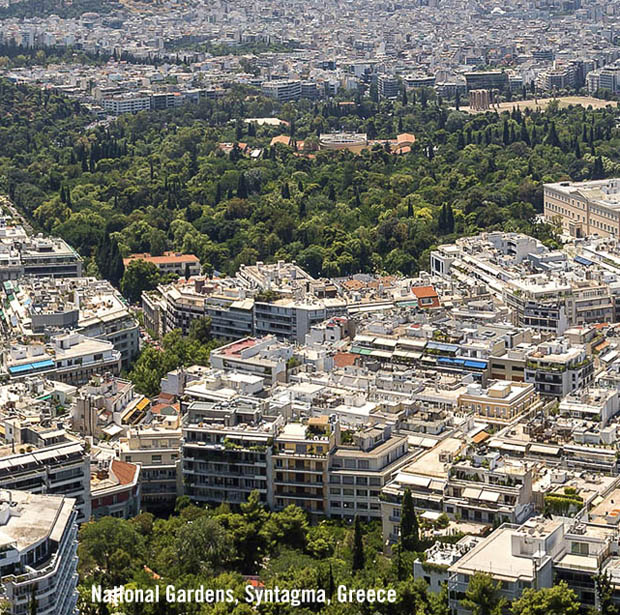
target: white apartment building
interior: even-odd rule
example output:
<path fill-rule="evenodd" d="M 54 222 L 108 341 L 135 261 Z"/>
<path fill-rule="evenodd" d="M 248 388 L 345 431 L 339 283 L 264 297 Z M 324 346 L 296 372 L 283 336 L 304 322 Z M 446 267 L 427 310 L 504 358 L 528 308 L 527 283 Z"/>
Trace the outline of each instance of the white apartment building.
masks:
<path fill-rule="evenodd" d="M 1 491 L 0 496 L 0 517 L 2 562 L 0 566 L 0 582 L 8 607 L 7 614 L 12 615 L 22 615 L 29 613 L 36 615 L 75 615 L 77 600 L 77 513 L 73 499 L 55 495 L 37 495 L 20 491 Z"/>

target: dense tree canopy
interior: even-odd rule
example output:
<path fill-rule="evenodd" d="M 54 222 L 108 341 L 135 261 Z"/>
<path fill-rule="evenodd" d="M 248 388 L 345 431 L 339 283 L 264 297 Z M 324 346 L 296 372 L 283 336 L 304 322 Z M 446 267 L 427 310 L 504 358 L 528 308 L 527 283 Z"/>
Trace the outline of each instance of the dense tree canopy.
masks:
<path fill-rule="evenodd" d="M 93 261 L 103 233 L 110 233 L 122 253 L 173 250 L 196 253 L 204 266 L 227 274 L 255 260 L 295 259 L 315 275 L 346 275 L 360 270 L 414 273 L 427 265 L 429 249 L 460 234 L 492 229 L 522 230 L 552 243 L 553 231 L 546 225 L 536 224 L 534 215 L 542 209 L 542 182 L 570 178 L 577 180 L 620 173 L 620 142 L 616 106 L 598 110 L 550 105 L 545 112 L 520 110 L 516 104 L 512 112 L 469 115 L 448 108 L 430 93 L 410 95 L 407 100 L 374 102 L 367 98 L 353 97 L 353 104 L 339 105 L 339 101 L 286 103 L 281 105 L 243 88 L 234 89 L 222 101 L 208 101 L 165 112 L 140 113 L 86 129 L 89 120 L 80 106 L 59 96 L 1 82 L 0 115 L 0 184 L 41 229 L 62 235 Z M 319 151 L 306 156 L 298 144 L 313 148 L 319 133 L 339 129 L 365 132 L 380 139 L 394 138 L 401 130 L 417 136 L 409 154 L 397 155 L 379 143 L 360 153 Z M 258 159 L 246 157 L 237 146 L 228 156 L 217 143 L 241 141 L 264 151 Z M 248 127 L 240 118 L 278 115 L 290 125 Z M 272 136 L 294 132 L 293 147 L 270 146 Z"/>

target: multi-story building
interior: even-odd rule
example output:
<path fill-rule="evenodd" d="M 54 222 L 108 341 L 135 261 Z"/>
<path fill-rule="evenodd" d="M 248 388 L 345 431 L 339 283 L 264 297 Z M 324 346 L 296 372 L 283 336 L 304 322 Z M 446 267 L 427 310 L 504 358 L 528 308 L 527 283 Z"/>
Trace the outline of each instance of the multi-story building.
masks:
<path fill-rule="evenodd" d="M 507 73 L 503 71 L 482 71 L 480 72 L 473 72 L 465 73 L 465 77 L 467 86 L 467 90 L 478 90 L 482 89 L 491 90 L 493 89 L 502 90 L 508 87 L 509 82 Z"/>
<path fill-rule="evenodd" d="M 48 377 L 70 384 L 77 385 L 86 383 L 92 376 L 108 372 L 117 376 L 121 369 L 121 353 L 115 349 L 111 342 L 86 337 L 77 333 L 71 333 L 54 337 L 50 344 L 11 345 L 3 357 L 3 370 L 13 380 L 37 374 L 44 374 Z"/>
<path fill-rule="evenodd" d="M 140 465 L 124 462 L 114 459 L 104 460 L 93 468 L 93 474 L 91 478 L 91 488 L 92 518 L 97 519 L 106 516 L 129 519 L 139 514 L 141 507 Z"/>
<path fill-rule="evenodd" d="M 31 447 L 23 446 L 18 454 L 5 449 L 5 455 L 0 458 L 0 489 L 14 489 L 37 493 L 64 495 L 75 499 L 79 522 L 88 521 L 91 513 L 90 490 L 90 457 L 80 442 L 66 442 L 38 450 Z"/>
<path fill-rule="evenodd" d="M 262 83 L 261 87 L 263 94 L 272 98 L 273 98 L 279 102 L 285 102 L 300 99 L 302 92 L 302 82 L 299 80 L 275 80 L 273 81 L 267 81 Z"/>
<path fill-rule="evenodd" d="M 132 261 L 141 260 L 154 264 L 162 274 L 175 274 L 181 276 L 190 277 L 200 275 L 201 271 L 200 261 L 197 256 L 190 254 L 183 254 L 171 252 L 165 252 L 160 256 L 153 256 L 149 253 L 133 254 L 122 260 L 126 268 Z"/>
<path fill-rule="evenodd" d="M 459 396 L 458 406 L 460 410 L 474 413 L 479 417 L 493 423 L 508 423 L 534 407 L 536 403 L 536 394 L 534 384 L 520 383 L 503 380 L 489 382 L 487 387 L 483 388 L 480 384 L 474 384 L 468 385 L 466 391 Z"/>
<path fill-rule="evenodd" d="M 269 418 L 264 416 L 261 404 L 252 400 L 240 401 L 232 403 L 219 403 L 191 402 L 183 421 L 182 460 L 183 492 L 193 500 L 210 503 L 223 503 L 238 504 L 244 502 L 252 491 L 258 491 L 262 502 L 273 509 L 274 503 L 274 489 L 272 459 L 273 442 L 284 421 L 282 416 Z"/>
<path fill-rule="evenodd" d="M 26 237 L 16 241 L 10 235 L 4 238 L 0 237 L 0 281 L 13 280 L 26 276 L 31 277 L 81 277 L 83 262 L 81 258 L 64 240 L 57 238 L 48 238 L 40 235 L 30 238 Z"/>
<path fill-rule="evenodd" d="M 326 416 L 307 419 L 307 423 L 295 422 L 287 423 L 275 439 L 273 455 L 273 471 L 274 509 L 280 510 L 291 504 L 302 507 L 312 516 L 323 516 L 328 510 L 328 471 L 330 456 L 340 437 L 340 426 L 338 422 Z"/>
<path fill-rule="evenodd" d="M 546 220 L 559 224 L 564 232 L 574 237 L 583 237 L 595 234 L 601 237 L 620 237 L 620 179 L 607 179 L 579 182 L 573 182 L 565 181 L 544 185 L 544 215 Z"/>
<path fill-rule="evenodd" d="M 122 462 L 140 465 L 140 491 L 142 507 L 150 511 L 168 511 L 172 509 L 179 491 L 180 474 L 179 469 L 179 452 L 182 434 L 181 428 L 169 428 L 159 425 L 138 427 L 129 430 L 126 437 L 120 440 L 119 449 L 119 457 Z"/>
<path fill-rule="evenodd" d="M 119 115 L 127 113 L 136 113 L 140 111 L 151 109 L 151 96 L 139 93 L 125 93 L 111 97 L 105 98 L 101 101 L 104 110 L 113 115 Z"/>
<path fill-rule="evenodd" d="M 401 89 L 401 83 L 398 77 L 390 75 L 378 75 L 378 85 L 379 97 L 387 99 L 393 99 L 398 97 Z"/>
<path fill-rule="evenodd" d="M 133 317 L 120 293 L 107 281 L 90 278 L 34 278 L 23 278 L 17 283 L 11 282 L 4 285 L 4 293 L 7 299 L 6 313 L 11 326 L 7 331 L 7 335 L 50 336 L 67 331 L 75 331 L 89 337 L 110 341 L 122 355 L 123 364 L 126 368 L 139 351 L 139 326 L 137 320 Z"/>
<path fill-rule="evenodd" d="M 592 358 L 587 355 L 585 347 L 577 345 L 572 347 L 566 339 L 560 338 L 558 340 L 542 343 L 534 350 L 528 353 L 525 371 L 525 382 L 534 384 L 538 393 L 544 396 L 564 397 L 570 393 L 586 386 L 592 382 L 594 369 Z"/>
<path fill-rule="evenodd" d="M 277 341 L 274 336 L 268 336 L 261 339 L 245 338 L 213 350 L 210 355 L 210 363 L 212 368 L 230 371 L 237 371 L 265 378 L 269 383 L 282 382 L 286 380 L 287 361 L 293 356 L 293 346 Z"/>
<path fill-rule="evenodd" d="M 0 581 L 3 597 L 8 602 L 6 613 L 10 615 L 75 615 L 78 595 L 77 590 L 77 513 L 73 499 L 55 495 L 37 495 L 20 491 L 1 491 L 0 496 L 0 517 L 2 561 L 0 565 Z"/>
<path fill-rule="evenodd" d="M 352 519 L 356 516 L 369 520 L 381 518 L 380 499 L 381 489 L 409 459 L 407 437 L 402 435 L 392 435 L 389 427 L 378 425 L 360 430 L 352 434 L 347 444 L 341 443 L 337 445 L 330 456 L 328 472 L 329 476 L 328 508 L 327 514 L 332 518 Z"/>

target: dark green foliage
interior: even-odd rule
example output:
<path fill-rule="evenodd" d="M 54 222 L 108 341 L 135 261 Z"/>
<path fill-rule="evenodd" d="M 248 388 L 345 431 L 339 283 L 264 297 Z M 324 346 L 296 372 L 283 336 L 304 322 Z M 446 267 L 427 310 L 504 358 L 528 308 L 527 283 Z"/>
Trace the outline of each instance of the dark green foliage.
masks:
<path fill-rule="evenodd" d="M 358 516 L 356 515 L 354 525 L 353 547 L 352 560 L 352 571 L 358 571 L 364 568 L 365 560 L 365 556 L 362 531 L 360 521 Z"/>
<path fill-rule="evenodd" d="M 418 551 L 420 539 L 419 534 L 419 525 L 410 490 L 407 488 L 404 493 L 402 503 L 401 512 L 400 537 L 402 548 L 409 551 Z"/>

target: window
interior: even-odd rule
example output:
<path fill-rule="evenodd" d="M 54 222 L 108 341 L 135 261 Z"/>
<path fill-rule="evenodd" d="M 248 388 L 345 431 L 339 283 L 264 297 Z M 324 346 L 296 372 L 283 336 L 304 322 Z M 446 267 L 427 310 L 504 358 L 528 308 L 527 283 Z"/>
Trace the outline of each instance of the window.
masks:
<path fill-rule="evenodd" d="M 152 463 L 161 463 L 162 461 L 162 456 L 160 455 L 152 455 Z"/>

